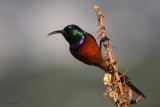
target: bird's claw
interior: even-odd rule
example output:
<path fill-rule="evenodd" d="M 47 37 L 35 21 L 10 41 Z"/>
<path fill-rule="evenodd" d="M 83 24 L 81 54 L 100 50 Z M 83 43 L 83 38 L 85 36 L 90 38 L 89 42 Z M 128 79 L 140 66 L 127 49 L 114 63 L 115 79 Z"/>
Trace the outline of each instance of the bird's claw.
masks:
<path fill-rule="evenodd" d="M 106 36 L 102 38 L 101 40 L 103 43 L 106 39 L 107 40 L 109 41 L 110 39 Z"/>
<path fill-rule="evenodd" d="M 110 41 L 108 40 L 111 40 L 106 36 L 102 38 L 101 37 L 100 44 L 100 51 L 101 49 L 102 43 L 106 40 Z"/>

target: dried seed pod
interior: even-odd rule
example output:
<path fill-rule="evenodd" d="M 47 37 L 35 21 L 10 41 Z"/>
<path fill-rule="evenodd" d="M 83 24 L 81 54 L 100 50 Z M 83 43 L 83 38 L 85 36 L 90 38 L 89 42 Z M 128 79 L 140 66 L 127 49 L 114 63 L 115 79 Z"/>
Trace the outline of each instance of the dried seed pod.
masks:
<path fill-rule="evenodd" d="M 110 73 L 106 73 L 104 76 L 103 80 L 104 84 L 105 85 L 112 86 L 112 75 Z"/>
<path fill-rule="evenodd" d="M 115 91 L 111 91 L 109 94 L 110 98 L 116 102 L 117 102 L 118 98 L 118 93 Z"/>
<path fill-rule="evenodd" d="M 92 11 L 96 12 L 100 10 L 101 9 L 97 6 L 95 4 L 92 8 Z"/>

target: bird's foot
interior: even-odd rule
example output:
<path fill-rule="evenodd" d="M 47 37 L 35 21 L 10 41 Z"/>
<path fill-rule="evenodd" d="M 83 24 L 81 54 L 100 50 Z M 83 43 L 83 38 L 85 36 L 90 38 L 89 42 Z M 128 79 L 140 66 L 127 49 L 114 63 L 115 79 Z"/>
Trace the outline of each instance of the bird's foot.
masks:
<path fill-rule="evenodd" d="M 109 41 L 110 39 L 106 36 L 104 37 L 99 41 L 105 42 L 103 41 L 107 40 Z"/>
<path fill-rule="evenodd" d="M 102 43 L 106 41 L 104 40 L 109 40 L 107 41 L 111 40 L 106 36 L 104 37 L 100 40 L 100 51 L 101 49 Z"/>

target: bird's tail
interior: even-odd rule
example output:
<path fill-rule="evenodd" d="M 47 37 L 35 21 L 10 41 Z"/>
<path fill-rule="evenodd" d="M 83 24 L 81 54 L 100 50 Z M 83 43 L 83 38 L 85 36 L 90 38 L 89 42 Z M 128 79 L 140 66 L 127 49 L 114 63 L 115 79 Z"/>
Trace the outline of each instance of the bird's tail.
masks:
<path fill-rule="evenodd" d="M 121 81 L 122 83 L 126 82 L 126 85 L 132 89 L 133 91 L 139 95 L 143 95 L 141 96 L 145 98 L 147 97 L 139 90 L 129 81 L 129 79 L 125 74 L 125 77 L 124 77 L 121 77 Z M 121 75 L 123 74 L 119 72 L 119 75 Z M 124 78 L 125 78 L 125 82 L 124 79 Z M 127 82 L 128 80 L 129 82 Z"/>
<path fill-rule="evenodd" d="M 146 96 L 133 85 L 129 80 L 130 80 L 129 77 L 128 78 L 125 74 L 125 80 L 124 77 L 121 77 L 121 81 L 122 83 L 126 82 L 126 85 L 132 89 L 133 91 L 139 95 L 142 95 L 142 97 L 146 98 Z M 105 61 L 101 63 L 103 64 L 100 66 L 98 66 L 106 72 L 108 72 L 108 66 Z M 118 72 L 120 76 L 121 74 L 122 76 L 122 73 Z"/>

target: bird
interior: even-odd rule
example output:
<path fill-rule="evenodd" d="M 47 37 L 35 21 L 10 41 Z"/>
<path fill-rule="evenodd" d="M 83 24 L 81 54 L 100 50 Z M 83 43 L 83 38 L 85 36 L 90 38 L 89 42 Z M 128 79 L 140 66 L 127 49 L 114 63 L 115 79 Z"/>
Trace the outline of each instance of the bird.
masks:
<path fill-rule="evenodd" d="M 79 26 L 73 24 L 69 24 L 71 25 L 67 25 L 63 30 L 57 30 L 52 32 L 47 35 L 48 36 L 59 33 L 61 33 L 66 40 L 69 44 L 69 49 L 71 54 L 78 60 L 88 65 L 92 65 L 100 68 L 106 72 L 108 72 L 110 71 L 109 66 L 103 59 L 103 57 L 101 51 L 101 44 L 105 39 L 109 40 L 110 39 L 106 37 L 101 39 L 100 42 L 100 48 L 98 45 L 95 38 L 89 33 L 88 33 L 80 28 Z M 147 97 L 133 85 L 130 81 L 128 82 L 127 82 L 126 81 L 130 80 L 129 77 L 128 78 L 125 74 L 125 81 L 124 78 L 122 77 L 120 78 L 122 83 L 123 82 L 126 82 L 126 83 L 126 85 L 132 89 L 135 92 L 139 95 L 140 95 L 145 98 Z M 123 75 L 120 72 L 118 73 L 121 75 Z"/>

